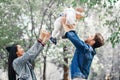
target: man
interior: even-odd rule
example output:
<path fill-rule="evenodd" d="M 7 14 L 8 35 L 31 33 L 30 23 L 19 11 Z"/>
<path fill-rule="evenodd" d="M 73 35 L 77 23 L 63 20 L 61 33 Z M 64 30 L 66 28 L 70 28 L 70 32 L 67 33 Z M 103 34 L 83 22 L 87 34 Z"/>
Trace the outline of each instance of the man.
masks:
<path fill-rule="evenodd" d="M 95 49 L 96 48 L 100 47 L 104 44 L 104 40 L 101 34 L 99 33 L 97 33 L 93 36 L 89 36 L 85 41 L 84 43 L 80 38 L 79 38 L 74 29 L 74 27 L 70 27 L 65 25 L 65 23 L 66 19 L 64 17 L 62 21 L 62 22 L 64 29 L 66 33 L 65 32 L 65 37 L 69 39 L 73 44 L 76 48 L 71 64 L 70 68 L 71 72 L 71 76 L 72 80 L 86 80 L 88 77 L 90 71 L 90 67 L 94 56 L 96 54 Z"/>

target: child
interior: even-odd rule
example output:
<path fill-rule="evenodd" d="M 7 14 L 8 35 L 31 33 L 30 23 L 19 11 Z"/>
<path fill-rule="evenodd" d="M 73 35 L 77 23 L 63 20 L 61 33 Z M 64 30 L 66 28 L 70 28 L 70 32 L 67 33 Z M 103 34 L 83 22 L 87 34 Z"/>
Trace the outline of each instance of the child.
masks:
<path fill-rule="evenodd" d="M 76 20 L 78 20 L 84 17 L 83 16 L 81 13 L 84 11 L 82 8 L 77 8 L 75 9 L 71 8 L 67 8 L 65 9 L 64 10 L 61 16 L 59 18 L 58 17 L 54 23 L 54 29 L 52 33 L 52 35 L 50 39 L 56 46 L 57 42 L 57 39 L 63 36 L 64 32 L 61 21 L 63 17 L 66 17 L 66 25 L 70 27 L 73 26 L 77 25 L 76 24 Z"/>

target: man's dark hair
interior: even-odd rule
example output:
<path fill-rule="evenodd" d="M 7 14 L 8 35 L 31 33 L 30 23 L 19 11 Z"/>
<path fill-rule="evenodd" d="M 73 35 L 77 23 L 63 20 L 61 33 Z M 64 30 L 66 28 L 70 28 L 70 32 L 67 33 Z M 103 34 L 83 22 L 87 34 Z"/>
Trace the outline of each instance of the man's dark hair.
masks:
<path fill-rule="evenodd" d="M 99 33 L 96 33 L 94 37 L 95 42 L 93 46 L 91 47 L 95 48 L 102 47 L 100 46 L 104 45 L 104 40 L 103 36 Z"/>

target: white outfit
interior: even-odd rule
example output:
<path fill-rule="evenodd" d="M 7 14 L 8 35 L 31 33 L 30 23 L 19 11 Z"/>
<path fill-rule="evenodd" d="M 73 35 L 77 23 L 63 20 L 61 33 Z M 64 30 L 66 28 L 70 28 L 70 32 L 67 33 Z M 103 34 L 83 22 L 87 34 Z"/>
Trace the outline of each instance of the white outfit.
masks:
<path fill-rule="evenodd" d="M 66 8 L 63 13 L 66 15 L 66 24 L 70 25 L 74 25 L 76 21 L 76 13 L 74 9 L 72 8 Z"/>
<path fill-rule="evenodd" d="M 64 11 L 62 13 L 63 15 L 56 19 L 54 23 L 54 29 L 52 33 L 52 37 L 54 38 L 58 38 L 57 39 L 61 37 L 59 36 L 63 36 L 64 32 L 64 30 L 61 22 L 62 18 L 62 16 L 65 16 L 66 18 L 66 24 L 69 25 L 75 25 L 76 23 L 76 13 L 74 9 L 72 8 L 68 8 L 64 9 Z"/>

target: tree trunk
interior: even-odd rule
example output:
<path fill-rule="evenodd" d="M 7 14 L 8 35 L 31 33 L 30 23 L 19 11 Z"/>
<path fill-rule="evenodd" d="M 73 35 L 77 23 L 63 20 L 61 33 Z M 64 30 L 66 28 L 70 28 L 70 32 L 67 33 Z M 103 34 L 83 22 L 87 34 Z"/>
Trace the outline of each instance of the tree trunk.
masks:
<path fill-rule="evenodd" d="M 64 70 L 64 79 L 62 80 L 68 80 L 68 67 L 65 65 L 63 66 Z M 64 60 L 68 65 L 68 58 L 64 58 Z"/>
<path fill-rule="evenodd" d="M 64 70 L 63 80 L 68 80 L 68 70 L 69 70 L 67 66 L 64 64 L 63 68 Z M 68 58 L 65 56 L 66 54 L 64 56 L 64 61 L 67 65 L 68 63 Z M 65 53 L 67 49 L 66 50 L 66 46 L 63 47 L 63 52 Z"/>
<path fill-rule="evenodd" d="M 43 80 L 46 80 L 46 56 L 44 56 L 44 62 L 43 73 Z"/>

